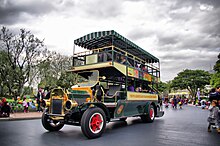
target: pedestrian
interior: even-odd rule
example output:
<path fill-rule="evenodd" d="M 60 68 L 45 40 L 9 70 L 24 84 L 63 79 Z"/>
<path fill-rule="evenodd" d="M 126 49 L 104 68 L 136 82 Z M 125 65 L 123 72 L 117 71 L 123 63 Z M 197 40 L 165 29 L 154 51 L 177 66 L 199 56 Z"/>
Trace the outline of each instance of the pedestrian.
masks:
<path fill-rule="evenodd" d="M 187 106 L 188 102 L 188 98 L 185 99 L 185 103 Z"/>
<path fill-rule="evenodd" d="M 220 107 L 220 87 L 219 85 L 216 89 L 217 99 L 219 109 Z"/>
<path fill-rule="evenodd" d="M 219 85 L 216 89 L 217 95 L 217 105 L 220 110 L 220 87 Z M 220 132 L 220 111 L 218 114 L 218 129 L 217 130 L 219 134 Z"/>
<path fill-rule="evenodd" d="M 35 109 L 36 107 L 33 101 L 30 99 L 29 102 L 29 107 L 31 107 L 31 109 Z"/>
<path fill-rule="evenodd" d="M 210 113 L 209 114 L 207 121 L 208 121 L 208 132 L 211 132 L 211 126 L 213 125 L 217 127 L 218 128 L 217 131 L 219 129 L 218 124 L 218 116 L 219 108 L 217 106 L 217 100 L 212 100 L 211 105 L 209 108 Z M 220 131 L 217 132 L 220 133 Z"/>
<path fill-rule="evenodd" d="M 217 100 L 218 102 L 218 94 L 217 89 L 213 88 L 210 90 L 209 97 L 210 104 L 213 100 Z"/>
<path fill-rule="evenodd" d="M 23 100 L 23 104 L 22 104 L 24 109 L 24 113 L 27 113 L 28 111 L 28 102 L 26 101 L 26 97 L 24 97 Z"/>
<path fill-rule="evenodd" d="M 37 111 L 40 112 L 42 111 L 41 104 L 42 99 L 43 101 L 44 95 L 44 94 L 41 88 L 39 88 L 36 99 L 37 105 Z"/>
<path fill-rule="evenodd" d="M 173 108 L 175 108 L 176 110 L 177 106 L 177 102 L 178 104 L 176 96 L 174 94 L 173 101 Z"/>
<path fill-rule="evenodd" d="M 4 117 L 9 117 L 10 115 L 11 108 L 6 100 L 6 98 L 3 98 L 1 110 L 1 114 L 0 115 Z"/>
<path fill-rule="evenodd" d="M 182 109 L 183 101 L 180 97 L 180 99 L 178 103 L 180 108 L 181 109 Z"/>

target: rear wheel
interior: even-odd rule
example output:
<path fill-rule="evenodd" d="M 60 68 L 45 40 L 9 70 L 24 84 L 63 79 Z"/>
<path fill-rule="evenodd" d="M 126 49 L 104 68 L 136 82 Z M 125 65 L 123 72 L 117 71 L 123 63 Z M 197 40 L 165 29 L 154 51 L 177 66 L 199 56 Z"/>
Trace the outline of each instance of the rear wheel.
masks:
<path fill-rule="evenodd" d="M 90 139 L 100 137 L 104 131 L 106 126 L 106 117 L 104 111 L 100 108 L 88 108 L 84 113 L 81 120 L 81 128 L 83 133 L 86 137 Z"/>
<path fill-rule="evenodd" d="M 145 115 L 141 115 L 141 118 L 143 122 L 148 123 L 152 123 L 154 121 L 155 117 L 155 110 L 153 105 L 150 105 L 148 109 L 148 113 Z"/>
<path fill-rule="evenodd" d="M 49 115 L 46 115 L 45 111 L 42 115 L 42 121 L 41 119 L 43 127 L 47 130 L 50 131 L 58 131 L 65 125 L 59 121 L 52 120 L 47 116 Z"/>

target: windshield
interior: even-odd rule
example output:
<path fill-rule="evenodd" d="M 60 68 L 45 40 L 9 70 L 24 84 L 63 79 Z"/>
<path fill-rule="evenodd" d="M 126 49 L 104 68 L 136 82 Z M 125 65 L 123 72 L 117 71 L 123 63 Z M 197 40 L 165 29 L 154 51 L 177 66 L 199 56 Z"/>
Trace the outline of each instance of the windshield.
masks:
<path fill-rule="evenodd" d="M 93 71 L 82 72 L 78 73 L 78 80 L 77 82 L 78 86 L 82 87 L 85 86 L 93 86 L 97 83 L 98 79 L 98 77 L 99 75 L 97 70 Z"/>

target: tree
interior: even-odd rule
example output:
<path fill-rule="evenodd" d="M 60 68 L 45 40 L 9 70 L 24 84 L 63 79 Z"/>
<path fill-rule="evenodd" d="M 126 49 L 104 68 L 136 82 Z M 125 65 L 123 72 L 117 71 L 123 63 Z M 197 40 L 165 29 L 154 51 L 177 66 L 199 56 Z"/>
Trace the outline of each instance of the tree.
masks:
<path fill-rule="evenodd" d="M 57 80 L 57 85 L 63 88 L 69 89 L 67 88 L 69 88 L 73 85 L 77 83 L 75 82 L 76 80 L 76 76 L 77 78 L 76 74 L 74 74 L 71 72 L 63 72 L 60 77 L 58 81 Z"/>
<path fill-rule="evenodd" d="M 219 52 L 218 59 L 216 62 L 216 63 L 213 68 L 213 69 L 217 72 L 213 74 L 211 79 L 210 84 L 214 87 L 220 86 L 220 54 Z"/>
<path fill-rule="evenodd" d="M 7 92 L 10 95 L 14 92 L 17 86 L 16 85 L 18 84 L 14 84 L 16 80 L 16 79 L 17 78 L 13 77 L 13 71 L 10 66 L 9 58 L 7 58 L 12 56 L 8 56 L 7 52 L 3 50 L 1 50 L 0 53 L 0 77 L 1 85 L 0 83 L 1 89 L 1 95 L 6 95 Z"/>
<path fill-rule="evenodd" d="M 220 54 L 219 52 L 218 59 L 216 62 L 216 64 L 215 64 L 213 69 L 218 73 L 220 73 Z"/>
<path fill-rule="evenodd" d="M 167 88 L 167 84 L 161 81 L 160 81 L 158 85 L 158 91 L 160 92 L 164 92 L 166 89 Z"/>
<path fill-rule="evenodd" d="M 7 83 L 8 91 L 9 89 L 9 94 L 15 94 L 15 92 L 20 95 L 24 86 L 28 81 L 30 82 L 31 73 L 32 69 L 36 67 L 40 62 L 44 61 L 47 57 L 45 54 L 47 54 L 47 50 L 44 45 L 42 40 L 39 39 L 33 35 L 30 31 L 26 31 L 25 29 L 20 29 L 20 34 L 14 34 L 9 31 L 6 27 L 2 27 L 0 34 L 0 42 L 1 50 L 3 51 L 5 60 L 7 62 L 7 66 L 1 66 L 0 70 L 4 70 L 4 74 L 1 74 L 1 78 L 5 79 L 4 80 L 3 82 Z M 5 62 L 2 59 L 1 62 Z M 17 91 L 13 90 L 17 89 Z"/>
<path fill-rule="evenodd" d="M 210 84 L 214 87 L 220 86 L 220 73 L 216 73 L 212 75 L 210 82 Z"/>
<path fill-rule="evenodd" d="M 39 72 L 40 84 L 39 82 L 39 87 L 43 88 L 48 87 L 52 87 L 59 86 L 67 88 L 73 85 L 74 75 L 71 74 L 66 72 L 72 66 L 71 62 L 72 63 L 71 57 L 66 56 L 55 52 L 52 52 L 49 59 L 44 61 L 43 63 L 39 64 L 38 69 L 40 73 Z"/>
<path fill-rule="evenodd" d="M 198 88 L 203 89 L 205 85 L 208 85 L 210 81 L 210 75 L 207 71 L 201 70 L 191 70 L 187 69 L 183 71 L 179 73 L 178 72 L 177 78 L 176 76 L 172 82 L 172 87 L 175 89 L 187 89 L 190 93 L 193 96 L 191 97 L 196 97 L 196 93 Z"/>
<path fill-rule="evenodd" d="M 169 82 L 164 83 L 166 82 L 161 82 L 159 83 L 158 88 L 159 92 L 161 92 L 162 94 L 162 91 L 164 96 L 168 96 L 168 93 L 171 92 L 171 81 L 167 81 Z"/>

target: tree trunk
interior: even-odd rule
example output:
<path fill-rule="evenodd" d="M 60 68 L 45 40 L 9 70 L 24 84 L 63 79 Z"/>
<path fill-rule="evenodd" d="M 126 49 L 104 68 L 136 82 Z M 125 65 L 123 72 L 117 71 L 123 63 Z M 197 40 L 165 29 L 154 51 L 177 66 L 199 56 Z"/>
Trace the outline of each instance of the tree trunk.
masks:
<path fill-rule="evenodd" d="M 196 91 L 195 93 L 196 89 L 194 90 L 190 88 L 187 88 L 187 89 L 192 97 L 193 101 L 194 106 L 195 105 L 196 99 Z"/>
<path fill-rule="evenodd" d="M 3 96 L 3 86 L 0 86 L 0 96 Z"/>

